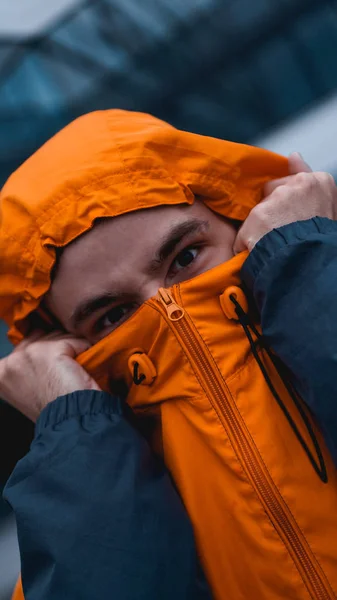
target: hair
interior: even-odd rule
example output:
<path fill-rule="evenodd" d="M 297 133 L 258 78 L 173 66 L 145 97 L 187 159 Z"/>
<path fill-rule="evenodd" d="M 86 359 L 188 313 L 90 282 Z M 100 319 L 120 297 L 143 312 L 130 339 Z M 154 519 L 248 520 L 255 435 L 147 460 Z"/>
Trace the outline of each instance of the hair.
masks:
<path fill-rule="evenodd" d="M 64 247 L 54 247 L 55 253 L 55 261 L 51 270 L 50 274 L 50 278 L 51 282 L 55 279 L 57 271 L 58 270 L 61 258 L 64 251 Z"/>

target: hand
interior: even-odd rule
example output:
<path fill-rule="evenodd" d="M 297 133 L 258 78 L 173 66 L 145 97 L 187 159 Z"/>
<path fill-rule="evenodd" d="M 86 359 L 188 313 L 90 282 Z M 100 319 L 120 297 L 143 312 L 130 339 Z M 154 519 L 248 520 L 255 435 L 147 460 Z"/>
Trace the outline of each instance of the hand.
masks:
<path fill-rule="evenodd" d="M 75 360 L 76 356 L 90 347 L 90 343 L 85 340 L 76 338 L 72 335 L 56 332 L 45 335 L 40 332 L 36 332 L 21 342 L 10 355 L 0 360 L 0 397 L 35 422 L 45 406 L 59 396 L 83 389 L 100 390 L 97 384 Z"/>
<path fill-rule="evenodd" d="M 255 207 L 251 211 L 239 230 L 235 240 L 233 249 L 235 254 L 247 249 L 251 251 L 259 240 L 266 234 L 274 229 L 293 222 L 305 220 L 318 216 L 325 217 L 335 220 L 337 219 L 337 188 L 333 177 L 329 173 L 312 171 L 299 154 L 295 153 L 289 157 L 289 176 L 268 182 L 264 188 L 264 199 Z"/>

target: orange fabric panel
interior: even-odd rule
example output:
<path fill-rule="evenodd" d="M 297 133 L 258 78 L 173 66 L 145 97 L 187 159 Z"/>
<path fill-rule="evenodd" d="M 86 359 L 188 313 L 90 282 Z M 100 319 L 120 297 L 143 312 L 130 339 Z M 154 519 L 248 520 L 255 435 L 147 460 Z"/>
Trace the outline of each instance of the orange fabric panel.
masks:
<path fill-rule="evenodd" d="M 50 285 L 50 274 L 55 258 L 54 247 L 63 246 L 90 228 L 96 218 L 114 216 L 132 211 L 164 204 L 193 203 L 195 195 L 200 196 L 210 208 L 228 217 L 243 220 L 261 197 L 262 185 L 268 180 L 288 173 L 287 160 L 265 150 L 180 131 L 149 115 L 116 110 L 91 113 L 79 118 L 51 139 L 21 166 L 8 180 L 0 194 L 1 213 L 0 228 L 0 315 L 10 327 L 10 339 L 16 344 L 26 331 L 29 323 L 27 317 L 39 304 Z"/>
<path fill-rule="evenodd" d="M 331 600 L 337 597 L 337 475 L 318 432 L 329 474 L 329 484 L 321 483 L 261 374 L 240 324 L 231 317 L 226 290 L 240 285 L 239 275 L 245 254 L 168 290 L 184 316 L 174 323 L 158 297 L 150 299 L 121 326 L 77 359 L 108 392 L 110 379 L 124 378 L 129 388 L 128 402 L 140 420 L 150 418 L 157 425 L 152 447 L 163 456 L 192 520 L 201 558 L 216 600 L 285 600 Z M 50 286 L 50 274 L 57 246 L 63 246 L 89 229 L 97 217 L 107 217 L 163 204 L 192 203 L 197 195 L 213 210 L 229 218 L 243 220 L 261 198 L 264 182 L 288 174 L 287 160 L 268 151 L 179 131 L 148 115 L 113 110 L 94 113 L 81 117 L 54 137 L 13 174 L 1 192 L 0 247 L 0 314 L 11 328 L 11 340 L 19 342 L 29 326 L 29 318 Z M 274 367 L 263 357 L 268 373 L 308 444 L 312 443 Z M 133 382 L 132 367 L 140 350 L 143 354 L 140 364 L 146 376 L 138 386 Z"/>
<path fill-rule="evenodd" d="M 171 295 L 184 312 L 184 318 L 172 323 L 157 297 L 149 300 L 126 322 L 79 357 L 78 361 L 105 387 L 103 374 L 109 372 L 112 378 L 123 378 L 129 385 L 128 402 L 140 420 L 149 418 L 158 426 L 152 445 L 161 453 L 172 475 L 193 523 L 199 550 L 216 600 L 234 600 L 245 598 L 252 600 L 315 599 L 331 600 L 337 597 L 337 474 L 319 432 L 315 427 L 329 473 L 329 484 L 321 482 L 271 393 L 251 352 L 249 343 L 239 323 L 224 313 L 227 303 L 220 300 L 234 286 L 241 297 L 239 272 L 246 255 L 239 255 L 231 260 L 169 290 Z M 311 441 L 298 413 L 273 365 L 264 357 L 268 373 L 310 448 L 314 452 Z M 139 386 L 133 383 L 130 367 L 141 348 L 145 359 L 140 363 L 147 373 L 149 360 L 156 378 L 148 377 Z"/>
<path fill-rule="evenodd" d="M 12 596 L 12 600 L 24 600 L 24 596 L 22 586 L 21 578 L 20 578 L 17 583 L 15 587 L 15 589 Z"/>

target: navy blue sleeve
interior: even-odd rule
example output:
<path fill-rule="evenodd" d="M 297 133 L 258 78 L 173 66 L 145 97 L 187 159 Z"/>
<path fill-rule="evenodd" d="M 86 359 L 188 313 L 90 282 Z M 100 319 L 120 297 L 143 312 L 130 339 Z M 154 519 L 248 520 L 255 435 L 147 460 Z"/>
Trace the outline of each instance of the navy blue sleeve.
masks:
<path fill-rule="evenodd" d="M 310 220 L 294 223 L 273 231 L 260 240 L 245 262 L 241 273 L 243 282 L 253 295 L 261 318 L 262 331 L 266 340 L 290 370 L 294 378 L 293 382 L 298 392 L 310 408 L 319 423 L 334 460 L 337 466 L 337 223 L 328 219 L 317 217 Z"/>
<path fill-rule="evenodd" d="M 4 495 L 13 508 L 16 516 L 22 567 L 22 576 L 25 600 L 92 600 L 96 598 L 113 598 L 120 600 L 205 600 L 210 598 L 203 579 L 199 571 L 192 529 L 182 504 L 163 465 L 152 455 L 146 442 L 127 421 L 120 400 L 100 391 L 80 391 L 59 398 L 44 409 L 37 424 L 36 435 L 29 454 L 19 462 L 7 484 Z"/>

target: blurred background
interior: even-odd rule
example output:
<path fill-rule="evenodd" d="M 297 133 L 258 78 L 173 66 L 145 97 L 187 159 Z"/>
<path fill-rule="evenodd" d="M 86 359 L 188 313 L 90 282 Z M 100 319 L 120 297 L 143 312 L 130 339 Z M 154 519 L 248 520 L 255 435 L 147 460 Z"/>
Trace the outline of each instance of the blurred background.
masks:
<path fill-rule="evenodd" d="M 12 171 L 49 137 L 77 116 L 91 110 L 114 107 L 150 112 L 180 128 L 199 133 L 263 146 L 284 154 L 296 150 L 301 152 L 314 169 L 337 172 L 337 0 L 179 0 L 0 0 L 0 187 Z M 31 424 L 0 401 L 0 488 L 4 484 L 18 459 L 26 453 L 33 433 Z M 5 503 L 0 501 L 0 600 L 9 600 L 19 567 L 14 519 Z M 10 350 L 5 334 L 5 326 L 0 324 L 0 357 Z"/>

